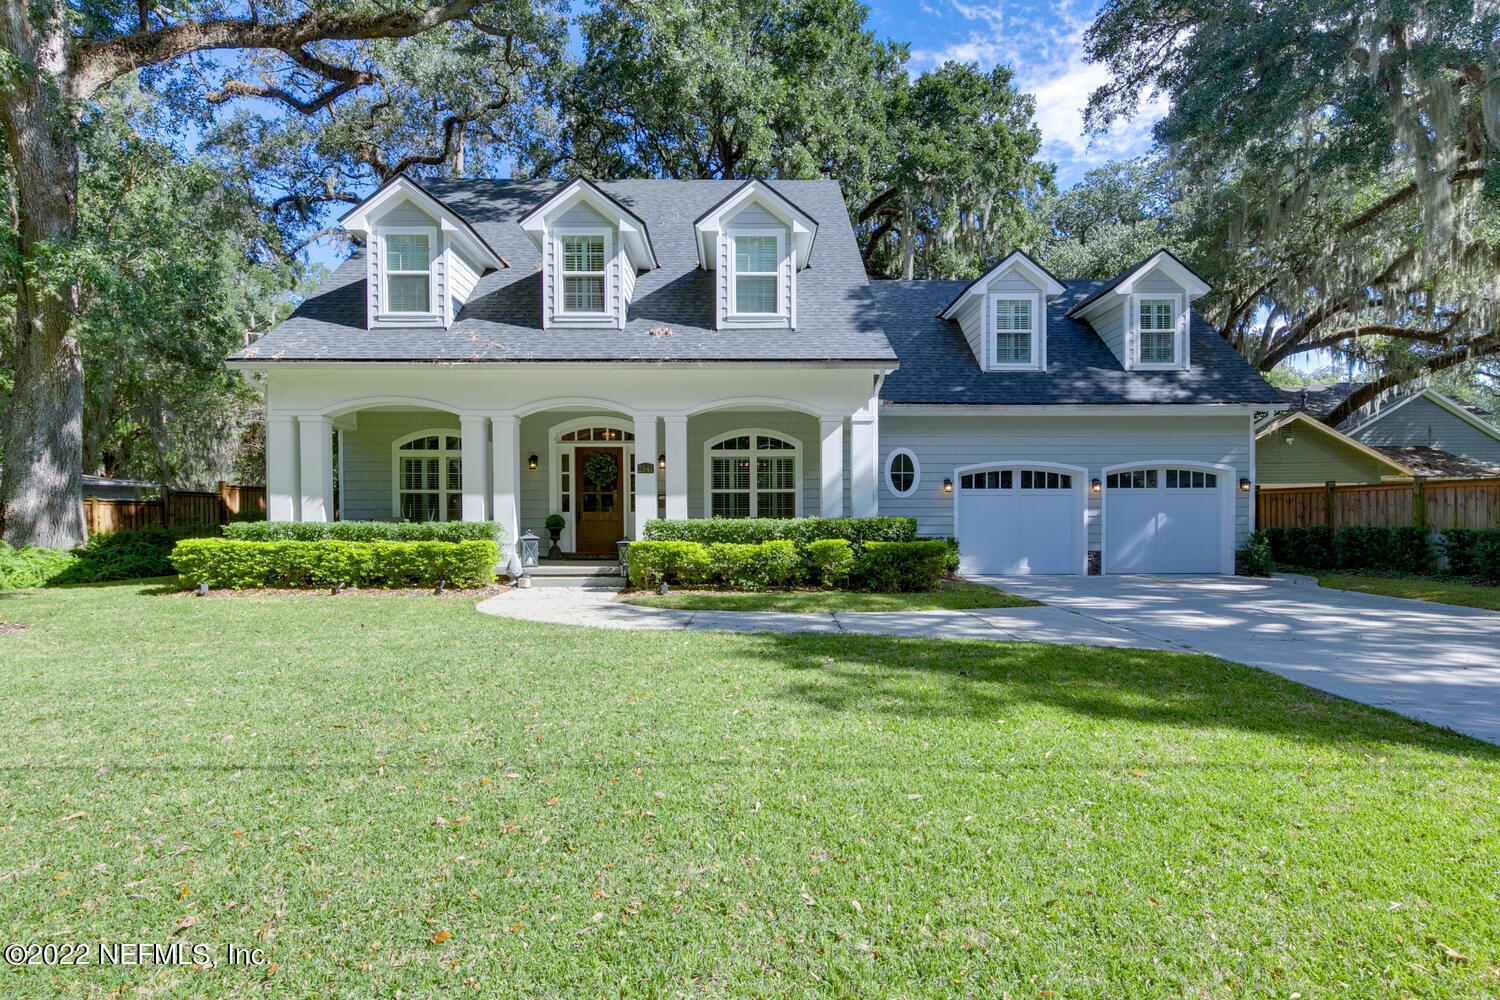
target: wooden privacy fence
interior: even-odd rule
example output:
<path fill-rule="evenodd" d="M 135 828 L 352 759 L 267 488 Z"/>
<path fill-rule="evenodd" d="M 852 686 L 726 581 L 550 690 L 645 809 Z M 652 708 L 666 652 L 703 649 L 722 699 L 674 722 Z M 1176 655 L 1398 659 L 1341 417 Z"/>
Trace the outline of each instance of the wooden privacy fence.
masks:
<path fill-rule="evenodd" d="M 1330 483 L 1320 487 L 1257 487 L 1256 522 L 1258 528 L 1290 528 L 1330 525 L 1334 527 L 1372 526 L 1389 527 L 1426 527 L 1436 531 L 1451 528 L 1500 529 L 1500 479 L 1464 480 L 1427 480 L 1419 476 L 1413 480 L 1364 485 L 1337 485 Z"/>
<path fill-rule="evenodd" d="M 83 501 L 86 528 L 90 535 L 122 530 L 137 530 L 149 528 L 169 528 L 190 533 L 213 534 L 235 514 L 266 511 L 266 492 L 264 488 L 220 483 L 218 492 L 162 490 L 162 499 L 142 501 L 85 497 Z"/>

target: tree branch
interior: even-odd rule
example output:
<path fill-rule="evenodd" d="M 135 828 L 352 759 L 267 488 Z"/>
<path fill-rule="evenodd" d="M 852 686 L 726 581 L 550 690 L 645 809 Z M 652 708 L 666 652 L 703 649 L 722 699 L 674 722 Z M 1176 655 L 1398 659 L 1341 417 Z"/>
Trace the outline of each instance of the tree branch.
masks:
<path fill-rule="evenodd" d="M 1360 385 L 1322 420 L 1328 426 L 1335 427 L 1379 394 L 1409 380 L 1416 374 L 1442 371 L 1479 357 L 1500 353 L 1500 332 L 1490 332 L 1480 339 L 1453 350 L 1427 359 L 1415 369 L 1403 367 L 1392 369 L 1371 382 Z"/>
<path fill-rule="evenodd" d="M 1366 225 L 1393 208 L 1415 197 L 1418 192 L 1418 185 L 1413 181 L 1396 190 L 1353 218 L 1343 223 L 1340 229 L 1342 233 L 1348 234 Z M 1455 171 L 1448 179 L 1451 185 L 1456 185 L 1467 181 L 1482 180 L 1487 172 L 1485 166 L 1472 166 Z"/>

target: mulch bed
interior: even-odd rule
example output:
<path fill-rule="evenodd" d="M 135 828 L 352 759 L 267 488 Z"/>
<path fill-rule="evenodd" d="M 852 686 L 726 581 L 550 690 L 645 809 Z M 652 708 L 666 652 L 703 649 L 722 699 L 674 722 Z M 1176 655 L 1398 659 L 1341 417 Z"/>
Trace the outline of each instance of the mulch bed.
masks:
<path fill-rule="evenodd" d="M 0 621 L 0 634 L 17 633 L 27 629 L 31 626 L 24 624 Z"/>
<path fill-rule="evenodd" d="M 481 600 L 512 589 L 508 585 L 492 584 L 481 588 L 459 589 L 445 588 L 440 595 L 435 593 L 435 588 L 367 589 L 346 588 L 339 594 L 335 596 L 330 588 L 308 589 L 287 589 L 275 588 L 236 590 L 221 589 L 213 590 L 202 596 L 209 599 L 272 596 L 341 597 L 354 595 L 371 596 L 395 596 L 408 597 L 435 596 Z M 196 598 L 201 597 L 196 590 L 173 590 L 166 596 L 186 598 Z"/>

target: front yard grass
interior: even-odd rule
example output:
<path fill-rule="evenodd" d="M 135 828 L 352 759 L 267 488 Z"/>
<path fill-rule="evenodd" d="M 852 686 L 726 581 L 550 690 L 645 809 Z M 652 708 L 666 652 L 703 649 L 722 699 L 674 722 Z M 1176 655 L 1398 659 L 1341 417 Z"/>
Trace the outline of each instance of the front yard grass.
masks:
<path fill-rule="evenodd" d="M 870 593 L 831 591 L 739 592 L 674 590 L 665 595 L 647 592 L 628 594 L 621 598 L 624 603 L 649 607 L 685 610 L 781 612 L 789 613 L 820 612 L 826 613 L 949 610 L 1033 606 L 1040 603 L 986 585 L 964 581 L 941 581 L 936 591 L 915 593 Z"/>
<path fill-rule="evenodd" d="M 1320 585 L 1324 587 L 1423 601 L 1500 611 L 1500 587 L 1438 577 L 1391 576 L 1356 574 L 1319 574 L 1317 578 Z"/>
<path fill-rule="evenodd" d="M 125 995 L 647 997 L 1478 997 L 1500 986 L 1495 914 L 1500 900 L 1500 749 L 1208 657 L 1152 651 L 806 634 L 630 633 L 514 623 L 477 614 L 469 599 L 380 595 L 188 597 L 117 585 L 0 595 L 0 619 L 31 627 L 0 635 L 0 867 L 8 941 L 181 941 L 263 947 L 273 967 L 0 968 L 0 996 Z"/>

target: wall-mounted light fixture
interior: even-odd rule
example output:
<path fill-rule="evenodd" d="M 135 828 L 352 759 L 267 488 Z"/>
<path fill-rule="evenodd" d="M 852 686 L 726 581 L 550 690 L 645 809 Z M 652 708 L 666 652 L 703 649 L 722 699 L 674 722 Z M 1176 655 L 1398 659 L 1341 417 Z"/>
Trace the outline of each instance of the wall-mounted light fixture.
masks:
<path fill-rule="evenodd" d="M 1102 484 L 1100 479 L 1094 478 L 1091 482 L 1091 492 L 1097 494 L 1101 492 Z"/>
<path fill-rule="evenodd" d="M 528 461 L 528 466 L 531 471 L 535 471 L 538 467 L 538 455 L 534 454 L 530 454 Z"/>
<path fill-rule="evenodd" d="M 1288 445 L 1292 445 L 1294 442 L 1294 435 L 1288 434 L 1283 437 L 1284 444 Z"/>
<path fill-rule="evenodd" d="M 1251 487 L 1251 481 L 1247 478 L 1242 477 L 1239 481 L 1240 490 L 1248 492 Z"/>
<path fill-rule="evenodd" d="M 942 485 L 942 489 L 945 494 L 952 493 L 953 487 L 952 478 L 945 478 Z"/>
<path fill-rule="evenodd" d="M 659 455 L 658 464 L 658 471 L 664 471 L 666 466 L 665 457 L 665 453 Z"/>

